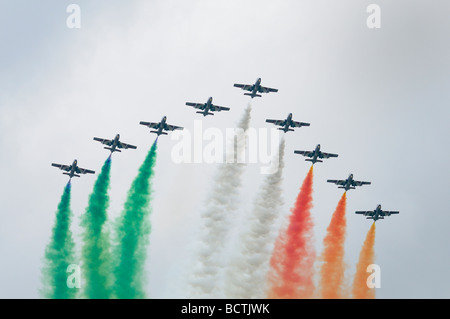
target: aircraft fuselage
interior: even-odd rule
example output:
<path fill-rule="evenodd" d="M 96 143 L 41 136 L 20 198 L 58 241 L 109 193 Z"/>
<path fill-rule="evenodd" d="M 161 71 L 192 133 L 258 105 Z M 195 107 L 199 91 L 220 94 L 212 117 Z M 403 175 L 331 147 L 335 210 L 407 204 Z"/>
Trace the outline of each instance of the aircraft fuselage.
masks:
<path fill-rule="evenodd" d="M 381 205 L 378 205 L 374 212 L 373 219 L 375 221 L 377 221 L 379 219 L 383 219 L 383 215 L 381 211 Z"/>
<path fill-rule="evenodd" d="M 318 144 L 315 149 L 314 152 L 313 156 L 311 160 L 313 164 L 315 164 L 320 156 L 320 144 Z"/>
<path fill-rule="evenodd" d="M 350 174 L 342 188 L 344 188 L 346 192 L 347 191 L 351 189 L 355 189 L 355 187 L 353 185 L 353 174 Z"/>
<path fill-rule="evenodd" d="M 204 116 L 210 115 L 214 115 L 213 114 L 209 112 L 211 111 L 212 113 L 211 107 L 212 109 L 212 99 L 213 101 L 212 97 L 209 97 L 205 105 L 204 111 L 200 113 Z"/>
<path fill-rule="evenodd" d="M 253 89 L 251 94 L 251 98 L 255 98 L 253 97 L 258 96 L 258 94 L 257 94 L 260 89 L 261 85 L 261 78 L 258 78 L 253 86 Z"/>
<path fill-rule="evenodd" d="M 117 151 L 117 147 L 119 143 L 120 136 L 121 135 L 117 134 L 113 141 L 113 142 L 110 148 L 111 153 L 115 153 L 113 152 Z"/>
<path fill-rule="evenodd" d="M 282 129 L 285 133 L 289 131 L 290 130 L 289 127 L 291 126 L 292 120 L 292 113 L 289 113 L 287 119 L 285 120 L 285 124 L 283 128 Z"/>
<path fill-rule="evenodd" d="M 65 173 L 62 174 L 68 175 L 71 178 L 75 176 L 79 177 L 80 176 L 76 174 L 77 164 L 77 160 L 75 159 L 70 167 L 70 168 L 69 172 Z"/>
<path fill-rule="evenodd" d="M 155 133 L 159 136 L 159 135 L 164 134 L 163 131 L 164 128 L 166 124 L 166 118 L 167 120 L 166 116 L 164 116 L 161 121 L 158 125 L 157 130 Z"/>

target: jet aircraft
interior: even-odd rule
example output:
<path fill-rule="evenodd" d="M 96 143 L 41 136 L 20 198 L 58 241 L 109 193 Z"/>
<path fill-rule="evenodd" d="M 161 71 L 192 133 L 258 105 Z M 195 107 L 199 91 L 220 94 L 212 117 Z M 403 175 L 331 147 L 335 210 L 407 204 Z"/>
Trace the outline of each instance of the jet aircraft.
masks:
<path fill-rule="evenodd" d="M 374 222 L 380 219 L 384 219 L 385 216 L 389 216 L 393 214 L 399 214 L 399 211 L 384 211 L 381 209 L 381 205 L 378 205 L 375 210 L 371 211 L 357 211 L 354 213 L 359 214 L 366 216 L 366 219 L 372 219 L 375 221 Z"/>
<path fill-rule="evenodd" d="M 295 131 L 289 127 L 295 128 L 294 127 L 310 126 L 310 123 L 298 122 L 292 120 L 292 113 L 289 113 L 287 118 L 285 120 L 281 120 L 267 119 L 266 120 L 267 123 L 271 123 L 278 126 L 282 127 L 277 129 L 284 131 L 285 133 L 289 131 Z"/>
<path fill-rule="evenodd" d="M 120 142 L 120 134 L 117 134 L 113 140 L 111 140 L 95 137 L 93 139 L 100 142 L 105 145 L 107 145 L 108 146 L 103 148 L 111 151 L 111 153 L 117 152 L 121 152 L 120 148 L 121 149 L 128 149 L 128 148 L 132 149 L 136 149 L 137 147 L 133 145 Z"/>
<path fill-rule="evenodd" d="M 246 95 L 251 96 L 252 100 L 255 97 L 261 97 L 260 93 L 278 92 L 278 89 L 277 89 L 266 87 L 261 86 L 261 78 L 258 78 L 255 83 L 256 84 L 234 84 L 234 87 L 237 87 L 243 89 L 241 90 L 252 92 L 250 93 L 244 93 L 244 95 Z"/>
<path fill-rule="evenodd" d="M 358 181 L 354 180 L 353 178 L 353 174 L 350 174 L 348 178 L 345 180 L 328 180 L 326 181 L 330 183 L 334 183 L 339 186 L 337 187 L 340 188 L 345 189 L 345 191 L 347 191 L 351 189 L 355 189 L 357 187 L 355 186 L 370 185 L 371 183 L 372 182 Z"/>
<path fill-rule="evenodd" d="M 149 131 L 152 133 L 156 133 L 158 136 L 162 134 L 163 135 L 167 135 L 167 133 L 163 131 L 183 130 L 183 127 L 176 126 L 167 124 L 166 121 L 167 121 L 167 117 L 165 115 L 159 123 L 147 122 L 143 122 L 142 120 L 139 124 L 147 126 L 152 129 L 156 129 L 153 131 Z"/>
<path fill-rule="evenodd" d="M 208 115 L 213 115 L 215 114 L 211 112 L 220 111 L 229 111 L 230 109 L 231 108 L 219 106 L 212 104 L 213 97 L 209 97 L 206 103 L 198 103 L 186 102 L 186 105 L 194 107 L 194 108 L 202 110 L 203 111 L 197 111 L 196 113 L 202 114 L 204 117 Z"/>
<path fill-rule="evenodd" d="M 294 153 L 296 154 L 300 154 L 304 156 L 310 158 L 305 159 L 305 161 L 311 161 L 313 165 L 317 162 L 323 162 L 323 161 L 319 159 L 326 159 L 332 157 L 338 157 L 338 154 L 327 153 L 320 151 L 321 147 L 319 143 L 313 151 L 307 151 L 295 150 Z"/>
<path fill-rule="evenodd" d="M 70 179 L 75 176 L 75 177 L 79 177 L 81 176 L 76 174 L 95 174 L 95 171 L 90 170 L 78 167 L 76 158 L 71 165 L 65 165 L 52 163 L 51 165 L 54 167 L 57 167 L 64 171 L 63 175 L 67 175 L 71 178 Z"/>

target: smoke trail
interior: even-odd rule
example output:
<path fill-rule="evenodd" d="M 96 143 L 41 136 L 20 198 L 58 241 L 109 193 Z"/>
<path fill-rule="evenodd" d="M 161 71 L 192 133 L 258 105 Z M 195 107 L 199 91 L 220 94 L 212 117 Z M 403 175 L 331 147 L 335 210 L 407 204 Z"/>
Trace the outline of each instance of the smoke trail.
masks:
<path fill-rule="evenodd" d="M 68 276 L 67 269 L 69 265 L 75 263 L 75 246 L 71 230 L 70 229 L 72 213 L 70 209 L 71 185 L 70 180 L 65 187 L 64 191 L 57 209 L 55 223 L 52 232 L 50 243 L 46 246 L 44 266 L 42 270 L 43 280 L 43 288 L 42 293 L 45 298 L 54 299 L 71 299 L 76 297 L 77 289 L 72 289 L 68 287 L 67 282 Z"/>
<path fill-rule="evenodd" d="M 345 298 L 346 296 L 344 290 L 344 274 L 346 267 L 344 260 L 344 245 L 346 234 L 346 192 L 344 192 L 338 204 L 327 229 L 327 233 L 323 241 L 324 249 L 322 256 L 323 263 L 320 274 L 321 275 L 320 282 L 322 297 L 330 299 Z"/>
<path fill-rule="evenodd" d="M 294 206 L 291 210 L 291 213 L 287 229 L 281 232 L 276 242 L 272 257 L 270 261 L 271 268 L 268 274 L 269 288 L 268 297 L 273 298 L 311 298 L 314 292 L 313 273 L 314 275 L 313 266 L 315 259 L 315 252 L 313 242 L 313 223 L 310 212 L 312 205 L 313 179 L 313 167 L 312 165 L 302 185 Z"/>
<path fill-rule="evenodd" d="M 241 184 L 241 177 L 245 164 L 234 161 L 231 163 L 225 163 L 220 165 L 216 176 L 214 177 L 212 189 L 205 203 L 205 208 L 201 213 L 201 221 L 198 252 L 194 253 L 196 264 L 193 270 L 193 277 L 190 282 L 191 297 L 196 298 L 217 298 L 221 297 L 220 280 L 220 272 L 223 268 L 222 253 L 228 238 L 230 225 L 230 221 L 234 216 L 237 206 L 238 190 Z M 237 128 L 247 132 L 250 122 L 251 104 L 250 102 L 244 112 L 243 116 L 239 122 Z M 245 136 L 241 134 L 237 134 L 237 149 L 234 154 L 242 154 L 245 145 L 244 140 Z M 232 145 L 228 145 L 227 154 L 231 146 L 235 147 L 234 140 Z"/>
<path fill-rule="evenodd" d="M 109 233 L 105 227 L 105 223 L 107 220 L 107 210 L 109 206 L 109 199 L 108 192 L 110 181 L 111 155 L 105 162 L 97 179 L 92 193 L 89 198 L 89 202 L 85 214 L 81 216 L 81 226 L 85 229 L 82 235 L 83 243 L 82 251 L 83 273 L 85 279 L 84 290 L 85 298 L 106 299 L 111 296 L 111 255 L 109 237 Z"/>
<path fill-rule="evenodd" d="M 249 231 L 241 234 L 239 242 L 241 245 L 235 260 L 231 263 L 226 273 L 225 288 L 227 298 L 265 298 L 266 284 L 265 277 L 268 269 L 271 252 L 270 244 L 274 239 L 272 227 L 275 220 L 278 217 L 280 209 L 283 204 L 281 191 L 282 175 L 284 164 L 283 160 L 285 148 L 285 141 L 283 137 L 280 143 L 279 148 L 279 153 L 277 154 L 279 166 L 276 172 L 266 177 L 254 203 L 254 206 L 248 221 L 249 227 Z"/>
<path fill-rule="evenodd" d="M 114 271 L 115 279 L 114 285 L 115 297 L 124 299 L 145 298 L 145 293 L 144 289 L 145 277 L 144 269 L 146 257 L 146 252 L 149 241 L 149 236 L 151 228 L 149 217 L 151 211 L 150 207 L 152 178 L 154 174 L 154 166 L 156 161 L 157 139 L 156 139 L 143 163 L 139 169 L 138 175 L 133 182 L 127 196 L 123 211 L 116 224 L 116 244 L 114 248 L 115 267 Z"/>
<path fill-rule="evenodd" d="M 367 274 L 366 270 L 368 265 L 373 264 L 375 258 L 374 254 L 375 232 L 375 222 L 374 222 L 368 232 L 362 248 L 357 266 L 353 284 L 353 297 L 359 299 L 375 299 L 375 290 L 368 287 L 366 283 L 367 278 Z"/>

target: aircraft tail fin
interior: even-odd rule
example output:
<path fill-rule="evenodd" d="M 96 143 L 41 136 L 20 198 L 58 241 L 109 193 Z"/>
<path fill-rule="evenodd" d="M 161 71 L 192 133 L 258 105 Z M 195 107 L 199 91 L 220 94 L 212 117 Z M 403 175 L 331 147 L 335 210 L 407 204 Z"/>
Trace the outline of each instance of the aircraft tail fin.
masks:
<path fill-rule="evenodd" d="M 195 112 L 201 114 L 205 116 L 210 115 L 214 115 L 214 113 L 209 112 L 205 113 L 201 111 L 199 111 Z"/>
<path fill-rule="evenodd" d="M 312 159 L 305 159 L 305 161 L 310 161 L 314 163 L 315 162 L 324 162 L 322 160 L 316 159 L 315 161 Z"/>
<path fill-rule="evenodd" d="M 285 132 L 285 133 L 289 131 L 295 131 L 293 129 L 289 129 L 285 130 L 284 128 L 279 128 L 277 129 Z"/>
<path fill-rule="evenodd" d="M 80 175 L 75 174 L 72 176 L 71 175 L 70 173 L 64 173 L 62 174 L 67 175 L 71 177 L 76 177 L 80 177 Z"/>
<path fill-rule="evenodd" d="M 157 131 L 150 131 L 150 133 L 154 133 L 158 135 L 169 135 L 165 132 L 160 132 L 160 133 Z"/>
<path fill-rule="evenodd" d="M 108 147 L 104 147 L 104 149 L 111 150 L 109 151 L 113 152 L 112 149 L 113 148 Z M 114 151 L 119 152 L 120 152 L 122 151 L 116 148 Z"/>

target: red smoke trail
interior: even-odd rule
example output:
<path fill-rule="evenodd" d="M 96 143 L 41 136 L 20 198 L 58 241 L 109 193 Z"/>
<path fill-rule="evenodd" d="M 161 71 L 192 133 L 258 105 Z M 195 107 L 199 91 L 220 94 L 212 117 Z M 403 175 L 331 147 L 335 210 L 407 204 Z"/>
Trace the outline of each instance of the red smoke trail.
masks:
<path fill-rule="evenodd" d="M 320 274 L 320 285 L 322 297 L 328 299 L 347 298 L 343 290 L 345 266 L 344 259 L 344 245 L 346 234 L 346 191 L 342 196 L 338 204 L 327 229 L 327 233 L 324 239 L 324 249 L 322 257 L 323 263 Z"/>
<path fill-rule="evenodd" d="M 310 212 L 312 207 L 313 177 L 313 168 L 312 165 L 302 185 L 294 206 L 291 210 L 289 224 L 286 230 L 281 232 L 275 244 L 275 248 L 270 261 L 270 268 L 268 276 L 269 285 L 268 298 L 311 298 L 314 292 L 313 273 L 313 266 L 315 259 L 315 250 L 312 242 L 313 232 L 313 223 Z"/>
<path fill-rule="evenodd" d="M 375 231 L 375 222 L 374 222 L 368 232 L 362 248 L 357 266 L 353 284 L 353 297 L 357 299 L 375 299 L 375 289 L 368 287 L 366 282 L 368 277 L 368 273 L 366 272 L 367 266 L 374 263 L 374 253 Z"/>

